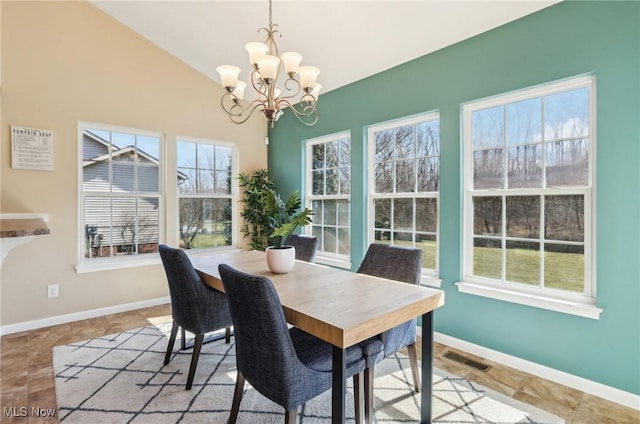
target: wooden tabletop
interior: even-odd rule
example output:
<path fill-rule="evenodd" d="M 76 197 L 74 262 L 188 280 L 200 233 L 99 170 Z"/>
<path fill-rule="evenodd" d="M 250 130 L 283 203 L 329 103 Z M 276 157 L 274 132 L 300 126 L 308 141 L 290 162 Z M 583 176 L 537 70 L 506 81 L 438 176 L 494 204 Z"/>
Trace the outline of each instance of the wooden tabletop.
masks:
<path fill-rule="evenodd" d="M 293 270 L 286 274 L 275 274 L 268 271 L 264 252 L 254 251 L 244 251 L 231 253 L 195 254 L 190 256 L 194 266 L 205 282 L 212 287 L 224 292 L 217 265 L 224 263 L 244 272 L 269 278 L 273 283 L 281 300 L 287 321 L 291 324 L 336 346 L 345 348 L 382 332 L 411 319 L 436 309 L 444 304 L 444 295 L 442 291 L 365 275 L 321 265 L 296 261 Z"/>

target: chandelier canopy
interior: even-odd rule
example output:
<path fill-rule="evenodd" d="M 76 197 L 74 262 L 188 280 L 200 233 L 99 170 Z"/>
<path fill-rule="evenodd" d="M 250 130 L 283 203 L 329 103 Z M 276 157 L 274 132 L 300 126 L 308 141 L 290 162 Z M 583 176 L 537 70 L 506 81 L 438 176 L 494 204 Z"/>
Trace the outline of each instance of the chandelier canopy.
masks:
<path fill-rule="evenodd" d="M 295 52 L 286 52 L 279 56 L 278 50 L 275 39 L 277 24 L 272 24 L 272 1 L 269 0 L 269 25 L 258 30 L 266 32 L 267 37 L 264 43 L 256 42 L 249 42 L 245 47 L 249 55 L 249 61 L 252 68 L 250 79 L 251 85 L 256 92 L 257 98 L 249 103 L 242 102 L 247 83 L 238 80 L 241 69 L 231 65 L 218 66 L 216 70 L 220 75 L 222 85 L 226 90 L 221 99 L 221 107 L 230 117 L 234 123 L 241 124 L 247 121 L 254 111 L 258 110 L 262 112 L 272 128 L 275 122 L 283 113 L 282 109 L 287 107 L 299 121 L 308 126 L 314 125 L 318 120 L 317 99 L 321 85 L 316 82 L 318 76 L 320 72 L 318 68 L 311 66 L 299 66 L 303 56 Z M 284 67 L 285 80 L 281 88 L 277 88 L 282 63 Z"/>

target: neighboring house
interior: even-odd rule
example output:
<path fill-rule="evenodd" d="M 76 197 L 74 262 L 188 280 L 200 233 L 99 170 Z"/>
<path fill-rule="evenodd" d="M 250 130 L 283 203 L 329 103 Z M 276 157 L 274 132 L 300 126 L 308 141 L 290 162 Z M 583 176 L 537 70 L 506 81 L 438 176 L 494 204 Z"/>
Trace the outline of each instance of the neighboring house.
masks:
<path fill-rule="evenodd" d="M 135 251 L 135 237 L 138 236 L 137 248 L 138 252 L 155 251 L 159 240 L 159 201 L 158 197 L 126 196 L 127 193 L 158 193 L 160 189 L 159 159 L 132 145 L 119 148 L 92 131 L 87 130 L 83 131 L 83 193 L 92 193 L 84 197 L 85 234 L 87 246 L 86 257 L 109 256 L 110 245 L 116 250 L 111 254 L 129 254 Z M 178 172 L 178 180 L 183 181 L 188 178 L 185 174 Z M 118 193 L 125 194 L 119 197 Z"/>

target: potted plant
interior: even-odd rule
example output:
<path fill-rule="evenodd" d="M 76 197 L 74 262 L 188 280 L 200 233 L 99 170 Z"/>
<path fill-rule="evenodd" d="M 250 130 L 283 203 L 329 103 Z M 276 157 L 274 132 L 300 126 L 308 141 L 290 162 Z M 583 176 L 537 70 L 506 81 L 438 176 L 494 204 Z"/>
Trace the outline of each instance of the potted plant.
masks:
<path fill-rule="evenodd" d="M 263 200 L 269 227 L 271 230 L 269 237 L 269 245 L 266 250 L 267 264 L 270 270 L 275 273 L 285 273 L 291 270 L 294 264 L 295 258 L 295 248 L 286 244 L 289 237 L 298 227 L 304 227 L 312 222 L 313 211 L 307 208 L 301 209 L 301 199 L 298 191 L 294 191 L 285 203 L 273 189 L 265 189 Z"/>
<path fill-rule="evenodd" d="M 240 173 L 238 177 L 240 187 L 244 188 L 244 192 L 241 201 L 245 204 L 240 216 L 244 219 L 244 224 L 240 230 L 244 234 L 244 238 L 250 239 L 249 245 L 251 249 L 264 251 L 269 244 L 269 235 L 272 230 L 269 225 L 269 216 L 271 212 L 266 209 L 266 204 L 264 200 L 267 191 L 275 189 L 275 183 L 270 180 L 266 169 L 260 169 L 250 174 Z"/>

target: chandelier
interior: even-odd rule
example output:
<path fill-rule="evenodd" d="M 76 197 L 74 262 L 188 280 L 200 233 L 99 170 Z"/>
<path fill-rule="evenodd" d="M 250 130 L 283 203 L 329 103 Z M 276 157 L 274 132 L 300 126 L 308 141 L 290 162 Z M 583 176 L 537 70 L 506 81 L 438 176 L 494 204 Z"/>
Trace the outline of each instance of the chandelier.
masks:
<path fill-rule="evenodd" d="M 245 123 L 257 109 L 264 115 L 272 128 L 283 112 L 282 108 L 288 108 L 299 121 L 308 126 L 314 125 L 318 120 L 317 99 L 321 85 L 315 82 L 320 72 L 318 68 L 310 66 L 299 66 L 303 56 L 295 52 L 286 52 L 279 56 L 275 38 L 277 24 L 272 24 L 272 1 L 269 0 L 269 26 L 261 28 L 257 32 L 265 31 L 267 35 L 265 42 L 249 42 L 245 47 L 249 55 L 249 61 L 252 68 L 250 79 L 251 85 L 255 91 L 257 98 L 249 103 L 243 102 L 246 87 L 247 83 L 238 80 L 241 69 L 231 65 L 218 66 L 216 70 L 220 75 L 222 85 L 226 90 L 221 99 L 222 108 L 234 123 L 239 124 Z M 281 63 L 284 67 L 284 81 L 281 88 L 277 88 Z"/>

